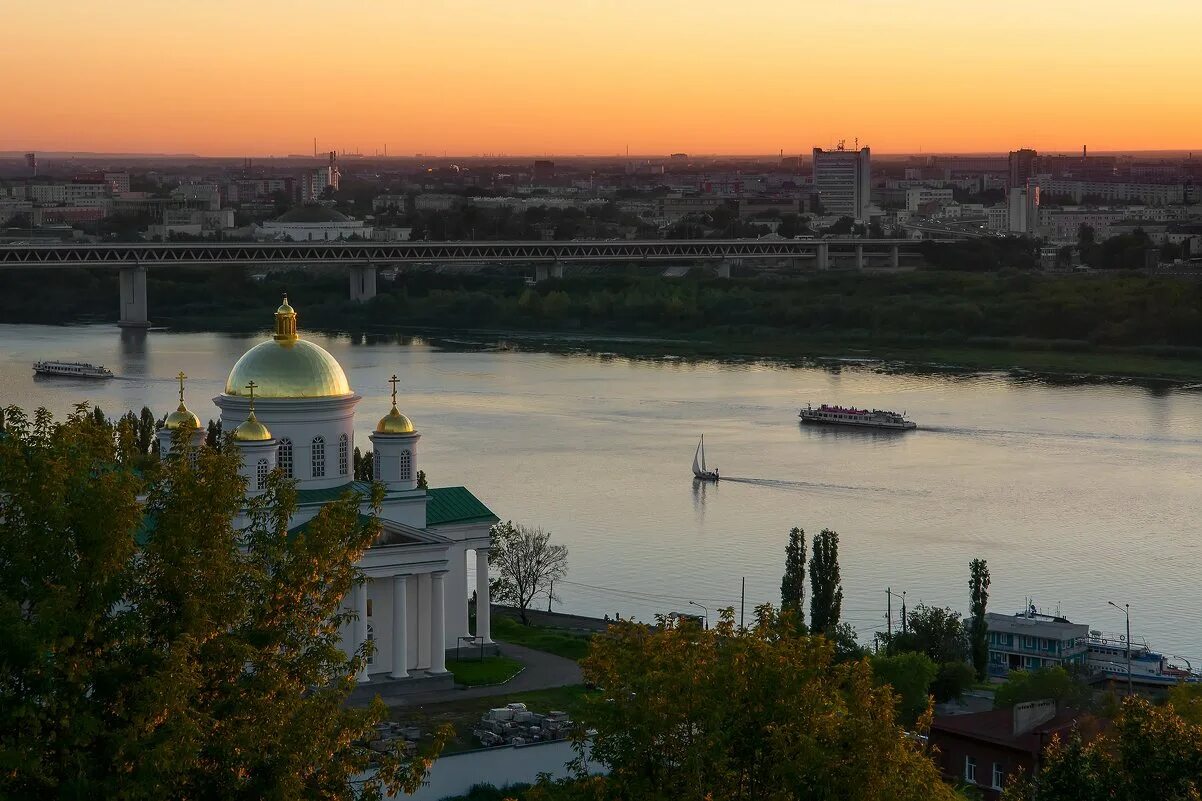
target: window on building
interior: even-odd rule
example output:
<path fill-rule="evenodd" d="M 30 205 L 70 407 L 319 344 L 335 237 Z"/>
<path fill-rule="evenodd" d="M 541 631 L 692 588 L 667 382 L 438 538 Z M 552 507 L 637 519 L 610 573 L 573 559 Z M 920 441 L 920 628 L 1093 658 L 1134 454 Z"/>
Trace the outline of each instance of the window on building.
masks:
<path fill-rule="evenodd" d="M 377 448 L 373 453 L 373 480 L 382 480 L 382 476 L 380 468 L 380 453 Z"/>
<path fill-rule="evenodd" d="M 313 478 L 325 477 L 325 445 L 324 438 L 320 436 L 315 436 L 312 441 L 311 462 L 312 473 L 311 474 Z"/>
<path fill-rule="evenodd" d="M 965 761 L 964 778 L 967 783 L 976 783 L 976 759 L 970 756 L 966 756 Z"/>
<path fill-rule="evenodd" d="M 372 599 L 367 599 L 366 612 L 366 617 L 372 617 L 373 611 L 373 606 Z"/>
<path fill-rule="evenodd" d="M 1031 648 L 1035 647 L 1035 638 L 1030 636 L 1024 636 L 1023 640 L 1023 644 L 1025 648 Z"/>
<path fill-rule="evenodd" d="M 294 478 L 293 467 L 293 446 L 289 438 L 283 438 L 279 440 L 278 461 L 278 466 L 288 478 Z"/>
<path fill-rule="evenodd" d="M 265 488 L 269 470 L 268 459 L 258 459 L 256 467 L 256 486 L 259 491 Z"/>
<path fill-rule="evenodd" d="M 1005 774 L 1002 764 L 994 762 L 992 766 L 992 783 L 991 788 L 1001 790 L 1004 786 Z"/>
<path fill-rule="evenodd" d="M 339 439 L 339 451 L 338 455 L 339 463 L 339 475 L 344 476 L 348 474 L 349 456 L 349 442 L 347 434 L 343 433 Z"/>
<path fill-rule="evenodd" d="M 412 479 L 412 458 L 410 450 L 403 450 L 400 455 L 399 462 L 399 478 L 403 481 Z"/>
<path fill-rule="evenodd" d="M 367 665 L 374 665 L 374 627 L 370 624 L 366 624 L 366 641 L 369 645 L 368 652 Z"/>

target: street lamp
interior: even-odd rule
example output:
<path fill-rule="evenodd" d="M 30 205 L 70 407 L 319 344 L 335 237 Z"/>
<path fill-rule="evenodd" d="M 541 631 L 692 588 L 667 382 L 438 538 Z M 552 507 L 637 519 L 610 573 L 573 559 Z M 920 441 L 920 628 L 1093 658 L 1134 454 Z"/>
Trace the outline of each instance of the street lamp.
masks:
<path fill-rule="evenodd" d="M 707 607 L 699 603 L 690 600 L 689 604 L 702 608 L 705 613 L 705 629 L 709 630 L 708 629 L 708 616 L 709 612 Z"/>
<path fill-rule="evenodd" d="M 1129 697 L 1133 692 L 1132 685 L 1131 658 L 1131 651 L 1132 645 L 1131 640 L 1130 625 L 1129 604 L 1125 604 L 1122 608 L 1112 601 L 1108 601 L 1108 604 L 1123 612 L 1126 617 L 1126 654 L 1128 689 L 1128 693 Z"/>

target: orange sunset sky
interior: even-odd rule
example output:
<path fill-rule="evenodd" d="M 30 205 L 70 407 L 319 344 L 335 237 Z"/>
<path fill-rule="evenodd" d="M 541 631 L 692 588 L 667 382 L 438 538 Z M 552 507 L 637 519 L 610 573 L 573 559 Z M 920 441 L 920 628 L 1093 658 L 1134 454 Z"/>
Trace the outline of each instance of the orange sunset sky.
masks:
<path fill-rule="evenodd" d="M 848 0 L 814 3 L 803 0 L 463 0 L 457 1 L 311 0 L 2 0 L 4 44 L 0 52 L 5 97 L 0 108 L 0 150 L 187 152 L 210 155 L 311 153 L 314 136 L 322 149 L 388 153 L 528 154 L 697 153 L 796 153 L 855 137 L 878 152 L 1003 151 L 1026 145 L 1045 150 L 1202 149 L 1202 0 Z"/>

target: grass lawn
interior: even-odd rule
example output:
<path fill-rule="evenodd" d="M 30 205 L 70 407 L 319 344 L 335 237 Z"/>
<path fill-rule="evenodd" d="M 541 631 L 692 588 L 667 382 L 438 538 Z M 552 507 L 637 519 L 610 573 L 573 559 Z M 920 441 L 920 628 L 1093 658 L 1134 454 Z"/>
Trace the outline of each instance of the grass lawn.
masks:
<path fill-rule="evenodd" d="M 473 728 L 487 710 L 516 702 L 523 702 L 533 711 L 544 713 L 554 710 L 568 712 L 574 722 L 581 719 L 586 709 L 586 698 L 597 691 L 589 691 L 582 685 L 569 686 L 471 699 L 457 700 L 415 707 L 394 707 L 390 716 L 395 720 L 419 727 L 426 734 L 445 723 L 451 723 L 456 735 L 448 743 L 444 753 L 451 753 L 481 747 L 470 735 Z"/>
<path fill-rule="evenodd" d="M 448 660 L 446 664 L 447 669 L 454 675 L 457 684 L 472 686 L 501 684 L 516 675 L 522 669 L 522 663 L 510 658 L 501 656 L 490 656 L 482 660 L 476 659 L 466 659 L 462 661 Z"/>
<path fill-rule="evenodd" d="M 515 619 L 501 615 L 493 615 L 491 622 L 491 634 L 495 639 L 547 652 L 573 660 L 579 660 L 587 655 L 589 638 L 586 634 L 549 627 L 526 625 Z"/>

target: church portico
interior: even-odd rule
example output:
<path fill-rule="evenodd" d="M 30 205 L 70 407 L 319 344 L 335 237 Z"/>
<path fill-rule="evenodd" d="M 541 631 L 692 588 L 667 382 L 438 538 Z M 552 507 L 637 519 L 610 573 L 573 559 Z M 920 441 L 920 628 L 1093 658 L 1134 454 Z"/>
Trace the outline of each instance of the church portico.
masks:
<path fill-rule="evenodd" d="M 222 426 L 241 453 L 248 499 L 260 493 L 270 472 L 277 468 L 296 484 L 296 508 L 288 524 L 290 535 L 302 531 L 325 505 L 351 492 L 361 495 L 360 514 L 379 517 L 380 534 L 357 563 L 361 576 L 341 603 L 353 615 L 340 629 L 341 647 L 349 656 L 371 642 L 371 658 L 356 677 L 362 688 L 354 697 L 363 698 L 374 686 L 385 695 L 404 693 L 403 686 L 450 681 L 445 656 L 469 633 L 469 552 L 474 552 L 486 566 L 491 527 L 499 518 L 464 487 L 419 488 L 419 431 L 398 408 L 398 376 L 392 376 L 392 407 L 371 432 L 373 476 L 386 490 L 378 509 L 371 507 L 372 481 L 354 480 L 352 458 L 355 445 L 354 415 L 363 397 L 353 391 L 340 365 L 327 351 L 299 336 L 296 311 L 285 298 L 275 315 L 275 335 L 249 349 L 231 369 L 224 392 L 212 400 L 220 410 Z M 485 600 L 479 628 L 486 643 L 491 643 L 486 568 L 473 584 Z M 193 428 L 200 437 L 199 419 L 183 406 L 183 377 L 181 373 L 181 403 L 171 422 Z M 166 450 L 174 434 L 169 430 L 159 436 Z"/>

